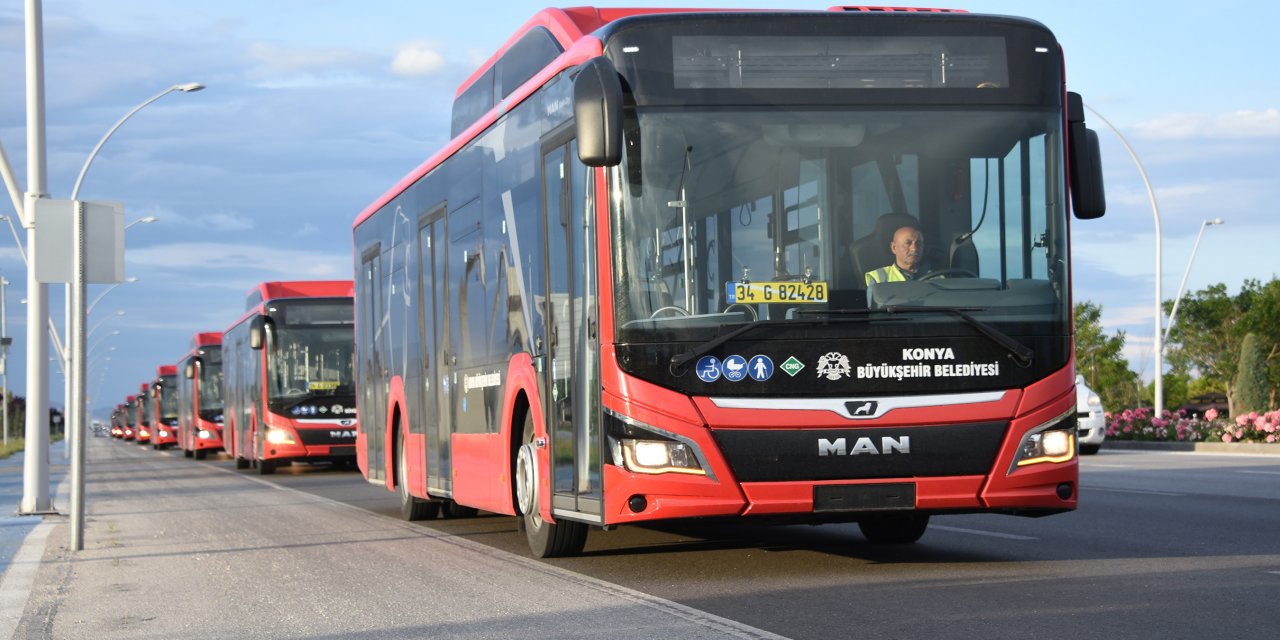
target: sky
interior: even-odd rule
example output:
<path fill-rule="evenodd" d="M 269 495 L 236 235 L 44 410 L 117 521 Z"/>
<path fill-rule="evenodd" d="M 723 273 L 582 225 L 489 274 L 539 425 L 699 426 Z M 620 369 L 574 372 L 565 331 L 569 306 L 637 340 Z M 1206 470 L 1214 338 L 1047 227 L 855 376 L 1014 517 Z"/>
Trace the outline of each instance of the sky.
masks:
<path fill-rule="evenodd" d="M 362 209 L 447 142 L 451 104 L 457 86 L 545 3 L 497 2 L 260 0 L 47 0 L 43 2 L 48 194 L 66 200 L 85 161 L 100 137 L 131 108 L 172 85 L 200 81 L 205 91 L 168 94 L 127 121 L 102 148 L 86 175 L 80 199 L 123 201 L 128 222 L 154 215 L 156 223 L 135 225 L 126 232 L 126 273 L 135 283 L 89 286 L 89 392 L 91 409 L 112 407 L 185 353 L 194 332 L 223 330 L 241 315 L 248 288 L 264 280 L 352 278 L 351 223 Z M 929 5 L 1032 18 L 1051 28 L 1064 48 L 1069 89 L 1083 95 L 1102 148 L 1109 212 L 1099 221 L 1073 221 L 1075 299 L 1100 303 L 1107 332 L 1125 331 L 1131 367 L 1149 379 L 1154 369 L 1155 212 L 1161 217 L 1163 298 L 1174 299 L 1203 220 L 1221 218 L 1226 223 L 1206 229 L 1188 279 L 1188 292 L 1221 282 L 1235 293 L 1246 279 L 1270 280 L 1280 272 L 1280 221 L 1272 204 L 1280 201 L 1280 84 L 1267 51 L 1280 17 L 1280 2 L 1144 3 L 957 0 Z M 24 0 L 0 0 L 0 140 L 21 185 L 27 184 Z M 9 388 L 25 395 L 25 267 L 10 235 L 0 222 L 0 273 L 8 280 Z M 824 9 L 832 3 L 781 2 L 602 2 L 596 6 L 678 6 Z M 51 363 L 51 406 L 62 406 L 62 377 Z M 1155 206 L 1120 135 L 1135 151 L 1154 191 Z M 62 286 L 52 286 L 49 305 L 61 326 Z M 0 215 L 15 215 L 6 197 Z"/>

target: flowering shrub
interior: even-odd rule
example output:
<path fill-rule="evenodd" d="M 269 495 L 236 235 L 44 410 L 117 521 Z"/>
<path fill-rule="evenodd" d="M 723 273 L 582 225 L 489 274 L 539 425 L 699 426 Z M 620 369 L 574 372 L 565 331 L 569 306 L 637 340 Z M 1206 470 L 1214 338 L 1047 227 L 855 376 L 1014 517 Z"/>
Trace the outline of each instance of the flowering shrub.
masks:
<path fill-rule="evenodd" d="M 1263 413 L 1253 412 L 1237 416 L 1234 420 L 1219 415 L 1216 410 L 1210 409 L 1202 418 L 1190 417 L 1183 411 L 1164 411 L 1160 417 L 1154 417 L 1152 408 L 1137 408 L 1106 414 L 1106 437 L 1119 440 L 1164 441 L 1250 442 L 1271 443 L 1280 442 L 1280 410 Z"/>

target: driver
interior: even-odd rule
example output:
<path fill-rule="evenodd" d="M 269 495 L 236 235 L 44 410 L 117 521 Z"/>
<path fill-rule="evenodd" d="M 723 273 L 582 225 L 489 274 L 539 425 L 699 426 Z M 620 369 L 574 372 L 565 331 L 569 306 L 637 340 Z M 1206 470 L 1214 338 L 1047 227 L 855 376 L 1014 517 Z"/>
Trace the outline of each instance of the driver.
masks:
<path fill-rule="evenodd" d="M 865 274 L 866 285 L 888 282 L 902 282 L 914 280 L 930 272 L 933 267 L 924 256 L 924 246 L 921 232 L 913 226 L 901 226 L 895 232 L 889 249 L 896 259 L 893 264 L 870 271 Z"/>

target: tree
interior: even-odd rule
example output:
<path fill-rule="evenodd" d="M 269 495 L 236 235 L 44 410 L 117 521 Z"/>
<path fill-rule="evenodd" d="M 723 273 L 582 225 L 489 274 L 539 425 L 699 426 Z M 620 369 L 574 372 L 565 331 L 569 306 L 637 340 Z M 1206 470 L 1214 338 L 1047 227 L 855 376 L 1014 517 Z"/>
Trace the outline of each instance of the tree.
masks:
<path fill-rule="evenodd" d="M 1270 395 L 1270 384 L 1265 352 L 1256 333 L 1248 333 L 1242 342 L 1239 369 L 1235 382 L 1236 394 L 1236 401 L 1233 407 L 1233 414 L 1241 414 L 1253 411 L 1264 412 L 1269 409 Z"/>
<path fill-rule="evenodd" d="M 1137 407 L 1141 400 L 1141 386 L 1138 375 L 1129 369 L 1127 360 L 1122 356 L 1126 332 L 1118 330 L 1114 336 L 1104 334 L 1100 321 L 1102 309 L 1100 305 L 1089 301 L 1076 303 L 1073 311 L 1075 330 L 1075 351 L 1077 371 L 1084 376 L 1088 385 L 1101 396 L 1106 407 Z"/>
<path fill-rule="evenodd" d="M 1238 360 L 1239 339 L 1235 337 L 1235 327 L 1243 315 L 1232 297 L 1228 295 L 1224 284 L 1217 284 L 1186 296 L 1181 303 L 1176 321 L 1170 331 L 1169 350 L 1169 362 L 1176 371 L 1194 371 L 1204 378 L 1225 388 L 1229 406 L 1234 407 L 1232 382 L 1235 376 Z"/>

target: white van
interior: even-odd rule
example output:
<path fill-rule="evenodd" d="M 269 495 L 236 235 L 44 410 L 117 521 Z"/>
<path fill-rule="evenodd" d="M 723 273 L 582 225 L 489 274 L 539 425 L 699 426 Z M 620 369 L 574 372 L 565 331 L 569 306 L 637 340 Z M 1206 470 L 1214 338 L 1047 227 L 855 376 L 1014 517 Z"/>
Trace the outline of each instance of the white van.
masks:
<path fill-rule="evenodd" d="M 1086 455 L 1096 454 L 1104 441 L 1106 429 L 1105 412 L 1100 397 L 1087 386 L 1082 375 L 1077 375 L 1076 380 L 1078 425 L 1077 432 L 1080 453 Z"/>

